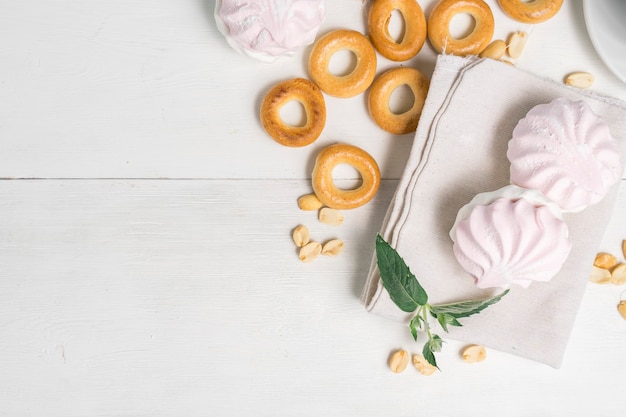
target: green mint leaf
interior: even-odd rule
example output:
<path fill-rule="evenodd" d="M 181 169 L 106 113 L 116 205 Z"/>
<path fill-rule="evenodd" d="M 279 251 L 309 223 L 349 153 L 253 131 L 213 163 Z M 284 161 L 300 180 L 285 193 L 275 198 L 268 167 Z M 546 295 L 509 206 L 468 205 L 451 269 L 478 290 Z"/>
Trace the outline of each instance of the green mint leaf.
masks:
<path fill-rule="evenodd" d="M 457 319 L 460 318 L 467 317 L 480 312 L 489 306 L 494 304 L 501 300 L 509 291 L 508 289 L 502 293 L 486 300 L 474 300 L 438 305 L 430 306 L 430 311 L 431 315 L 439 320 L 439 316 L 442 315 L 450 316 Z"/>
<path fill-rule="evenodd" d="M 410 326 L 411 333 L 415 341 L 417 341 L 417 330 L 421 329 L 422 327 L 422 323 L 423 319 L 421 315 L 417 315 L 413 317 L 409 323 L 409 328 Z"/>
<path fill-rule="evenodd" d="M 413 312 L 420 306 L 426 305 L 428 298 L 426 293 L 419 283 L 417 279 L 411 272 L 409 268 L 394 248 L 393 248 L 379 235 L 377 235 L 376 242 L 376 249 L 377 263 L 381 280 L 391 299 L 402 311 L 409 312 Z"/>
<path fill-rule="evenodd" d="M 422 350 L 422 354 L 429 364 L 435 367 L 439 368 L 436 362 L 436 359 L 434 353 L 436 352 L 440 352 L 442 347 L 443 341 L 438 335 L 432 335 L 428 341 L 424 345 Z"/>
<path fill-rule="evenodd" d="M 448 325 L 454 326 L 458 326 L 458 327 L 462 326 L 460 322 L 453 316 L 449 314 L 446 313 L 436 314 L 435 316 L 438 322 L 444 331 L 448 332 Z"/>

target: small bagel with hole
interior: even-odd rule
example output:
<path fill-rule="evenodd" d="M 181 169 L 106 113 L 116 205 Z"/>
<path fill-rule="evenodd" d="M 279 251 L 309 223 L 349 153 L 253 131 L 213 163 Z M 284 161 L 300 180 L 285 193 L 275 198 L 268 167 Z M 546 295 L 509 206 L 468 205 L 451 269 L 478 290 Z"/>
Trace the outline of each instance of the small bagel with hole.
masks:
<path fill-rule="evenodd" d="M 377 192 L 380 185 L 381 175 L 378 165 L 372 156 L 361 148 L 347 144 L 334 144 L 325 148 L 317 155 L 312 175 L 312 185 L 315 195 L 325 206 L 336 209 L 352 209 L 362 206 L 371 200 Z M 362 180 L 360 186 L 354 189 L 341 189 L 336 186 L 333 179 L 333 169 L 341 164 L 348 164 L 358 171 Z"/>
<path fill-rule="evenodd" d="M 434 7 L 428 19 L 427 27 L 429 40 L 433 47 L 440 53 L 451 54 L 460 56 L 477 55 L 490 43 L 494 33 L 494 18 L 491 8 L 482 0 L 441 0 Z M 469 14 L 474 20 L 474 28 L 470 34 L 460 39 L 453 38 L 449 29 L 451 20 L 458 14 Z"/>
<path fill-rule="evenodd" d="M 368 14 L 368 29 L 371 42 L 379 53 L 386 58 L 393 61 L 405 61 L 414 57 L 422 48 L 427 35 L 426 26 L 426 19 L 422 9 L 417 1 L 413 0 L 376 0 L 370 7 Z M 393 10 L 397 10 L 401 15 L 404 21 L 405 30 L 402 38 L 400 42 L 396 42 L 391 36 L 389 32 L 389 25 Z"/>
<path fill-rule="evenodd" d="M 371 116 L 380 128 L 388 132 L 395 134 L 403 134 L 415 132 L 418 124 L 430 83 L 427 77 L 416 69 L 409 67 L 399 67 L 388 70 L 378 77 L 373 83 L 370 89 L 368 97 L 368 110 Z M 389 103 L 392 93 L 403 84 L 410 88 L 413 95 L 413 104 L 411 108 L 403 113 L 397 114 L 391 111 Z"/>
<path fill-rule="evenodd" d="M 520 22 L 534 24 L 543 22 L 553 17 L 560 9 L 563 3 L 563 0 L 533 0 L 529 1 L 517 0 L 498 0 L 499 5 L 506 14 L 513 19 Z"/>
<path fill-rule="evenodd" d="M 376 73 L 377 60 L 375 49 L 366 36 L 354 30 L 338 29 L 325 34 L 316 41 L 310 53 L 308 64 L 308 72 L 311 79 L 324 92 L 335 97 L 346 98 L 355 96 L 363 92 L 371 85 Z M 348 50 L 356 56 L 356 65 L 350 73 L 344 76 L 336 76 L 329 71 L 329 64 L 333 55 L 340 50 Z"/>
<path fill-rule="evenodd" d="M 301 147 L 313 143 L 320 135 L 324 128 L 326 120 L 326 109 L 323 94 L 317 86 L 309 80 L 301 78 L 296 78 L 280 82 L 272 87 L 265 95 L 260 108 L 260 118 L 265 131 L 279 144 L 290 147 Z M 280 114 L 280 109 L 288 102 L 293 100 L 300 102 L 304 109 L 306 120 L 304 126 L 292 126 L 283 121 Z"/>

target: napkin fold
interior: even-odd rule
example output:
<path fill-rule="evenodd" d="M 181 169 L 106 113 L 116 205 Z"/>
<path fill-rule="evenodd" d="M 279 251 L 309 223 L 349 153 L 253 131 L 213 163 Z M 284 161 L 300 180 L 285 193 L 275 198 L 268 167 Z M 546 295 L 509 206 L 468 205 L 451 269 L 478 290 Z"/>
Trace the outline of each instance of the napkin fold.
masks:
<path fill-rule="evenodd" d="M 626 150 L 626 102 L 558 84 L 494 60 L 440 55 L 438 59 L 408 161 L 379 233 L 401 254 L 429 295 L 429 304 L 436 304 L 490 297 L 497 291 L 476 289 L 470 275 L 462 269 L 454 256 L 449 232 L 459 209 L 479 193 L 496 190 L 509 184 L 509 162 L 505 154 L 515 126 L 534 105 L 549 102 L 558 97 L 585 101 L 607 122 L 625 160 Z M 473 316 L 462 319 L 463 327 L 449 327 L 448 338 L 479 344 L 540 362 L 556 368 L 560 367 L 593 262 L 612 212 L 619 184 L 616 184 L 602 201 L 576 214 L 564 214 L 573 247 L 561 271 L 548 283 L 534 283 L 527 289 L 515 287 L 500 302 Z M 363 294 L 363 301 L 368 311 L 398 321 L 407 321 L 410 317 L 393 303 L 380 280 L 374 256 Z"/>

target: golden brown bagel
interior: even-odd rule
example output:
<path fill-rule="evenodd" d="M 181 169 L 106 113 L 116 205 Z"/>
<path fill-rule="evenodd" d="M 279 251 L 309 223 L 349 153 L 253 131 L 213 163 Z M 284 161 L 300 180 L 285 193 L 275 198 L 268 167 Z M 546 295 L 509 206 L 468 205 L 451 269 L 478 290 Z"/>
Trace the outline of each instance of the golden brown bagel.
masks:
<path fill-rule="evenodd" d="M 526 2 L 519 0 L 498 0 L 498 2 L 504 12 L 513 19 L 525 23 L 541 23 L 553 17 L 561 8 L 563 0 L 533 0 Z"/>
<path fill-rule="evenodd" d="M 368 27 L 371 42 L 381 55 L 393 61 L 405 61 L 413 57 L 421 50 L 426 38 L 426 20 L 422 9 L 417 1 L 413 0 L 377 0 L 371 5 L 368 15 Z M 389 24 L 393 10 L 397 10 L 402 16 L 405 23 L 405 29 L 403 37 L 399 43 L 394 40 L 389 33 Z"/>
<path fill-rule="evenodd" d="M 308 71 L 311 78 L 319 87 L 323 91 L 331 96 L 344 98 L 355 96 L 363 92 L 369 87 L 375 76 L 377 62 L 375 49 L 369 40 L 362 34 L 353 30 L 339 29 L 328 33 L 320 37 L 315 43 L 309 56 Z M 340 50 L 348 50 L 356 55 L 356 66 L 350 74 L 343 76 L 332 75 L 329 70 L 329 63 L 332 56 Z"/>
<path fill-rule="evenodd" d="M 380 128 L 388 132 L 395 134 L 404 134 L 417 131 L 416 130 L 429 86 L 429 79 L 416 69 L 408 67 L 400 67 L 391 69 L 385 72 L 374 81 L 369 92 L 368 99 L 368 109 L 371 116 Z M 414 98 L 413 106 L 407 111 L 400 114 L 396 114 L 392 112 L 389 106 L 389 101 L 392 94 L 396 89 L 403 85 L 407 85 L 412 91 Z"/>
<path fill-rule="evenodd" d="M 372 156 L 362 149 L 352 145 L 344 144 L 333 144 L 323 149 L 317 156 L 312 175 L 312 186 L 316 196 L 325 206 L 336 209 L 352 209 L 363 205 L 372 199 L 377 192 L 380 184 L 380 170 Z M 335 167 L 340 164 L 348 164 L 355 168 L 361 176 L 362 182 L 360 186 L 354 189 L 340 189 L 334 183 L 332 174 Z"/>
<path fill-rule="evenodd" d="M 267 92 L 262 102 L 260 110 L 260 116 L 262 124 L 267 133 L 277 142 L 285 146 L 294 147 L 302 147 L 314 142 L 320 135 L 325 126 L 326 116 L 326 111 L 324 98 L 319 88 L 309 80 L 301 78 L 296 78 L 278 83 Z M 280 110 L 282 106 L 292 100 L 297 100 L 302 104 L 306 117 L 306 123 L 302 126 L 293 126 L 285 123 L 280 116 Z"/>
<path fill-rule="evenodd" d="M 436 4 L 429 17 L 427 26 L 428 28 L 428 38 L 435 49 L 440 53 L 452 54 L 462 56 L 478 54 L 490 43 L 494 33 L 494 18 L 490 7 L 482 0 L 441 0 Z M 468 14 L 473 17 L 475 24 L 473 31 L 466 37 L 459 39 L 455 39 L 450 33 L 449 28 L 452 18 L 459 13 L 463 13 Z"/>

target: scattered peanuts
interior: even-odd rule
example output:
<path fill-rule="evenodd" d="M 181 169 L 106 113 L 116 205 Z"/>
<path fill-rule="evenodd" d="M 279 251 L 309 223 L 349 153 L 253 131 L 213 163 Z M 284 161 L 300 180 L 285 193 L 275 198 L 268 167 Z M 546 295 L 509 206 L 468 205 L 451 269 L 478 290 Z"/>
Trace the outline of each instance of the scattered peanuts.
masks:
<path fill-rule="evenodd" d="M 486 359 L 486 350 L 484 346 L 478 345 L 472 345 L 465 348 L 462 353 L 462 359 L 467 363 L 472 363 L 481 362 Z"/>
<path fill-rule="evenodd" d="M 310 233 L 307 227 L 303 225 L 298 225 L 294 230 L 292 234 L 293 240 L 297 247 L 302 247 L 309 243 L 310 239 Z"/>
<path fill-rule="evenodd" d="M 323 207 L 323 203 L 319 200 L 315 194 L 308 194 L 302 196 L 298 198 L 298 205 L 301 210 L 310 211 L 314 211 L 319 209 Z"/>
<path fill-rule="evenodd" d="M 336 256 L 340 254 L 343 250 L 344 246 L 344 242 L 339 239 L 332 239 L 324 244 L 322 247 L 321 254 L 328 256 Z"/>
<path fill-rule="evenodd" d="M 515 59 L 519 58 L 522 54 L 524 48 L 526 44 L 528 37 L 527 33 L 522 31 L 518 31 L 520 32 L 515 32 L 510 35 L 508 39 L 507 50 L 508 55 L 512 58 Z"/>
<path fill-rule="evenodd" d="M 607 269 L 608 270 L 614 267 L 618 262 L 616 256 L 609 253 L 604 252 L 600 252 L 595 257 L 593 265 L 599 268 Z"/>
<path fill-rule="evenodd" d="M 438 369 L 426 361 L 423 355 L 414 354 L 412 358 L 412 362 L 415 368 L 422 374 L 427 376 L 431 375 Z"/>
<path fill-rule="evenodd" d="M 626 263 L 621 263 L 617 265 L 611 270 L 611 276 L 610 281 L 615 285 L 622 285 L 626 283 Z"/>
<path fill-rule="evenodd" d="M 626 320 L 626 300 L 621 300 L 617 307 L 618 311 L 622 317 Z"/>
<path fill-rule="evenodd" d="M 339 211 L 335 209 L 324 207 L 319 212 L 318 219 L 323 223 L 337 226 L 342 224 L 344 219 L 343 214 Z"/>
<path fill-rule="evenodd" d="M 594 77 L 591 73 L 585 72 L 574 72 L 567 75 L 564 81 L 566 85 L 583 89 L 591 87 L 594 81 Z"/>
<path fill-rule="evenodd" d="M 320 255 L 322 248 L 321 244 L 318 242 L 312 241 L 301 247 L 299 253 L 299 259 L 303 262 L 311 262 Z"/>
<path fill-rule="evenodd" d="M 395 351 L 390 357 L 389 362 L 389 367 L 393 373 L 399 373 L 403 372 L 406 368 L 408 364 L 409 360 L 409 352 L 403 349 Z"/>
<path fill-rule="evenodd" d="M 500 60 L 504 55 L 506 51 L 507 45 L 503 40 L 497 39 L 490 43 L 479 55 L 480 58 L 488 58 L 496 60 Z"/>
<path fill-rule="evenodd" d="M 598 266 L 593 266 L 589 277 L 589 281 L 593 283 L 600 284 L 607 284 L 611 282 L 611 273 L 609 270 L 597 267 Z"/>

